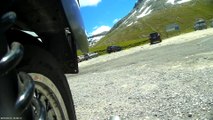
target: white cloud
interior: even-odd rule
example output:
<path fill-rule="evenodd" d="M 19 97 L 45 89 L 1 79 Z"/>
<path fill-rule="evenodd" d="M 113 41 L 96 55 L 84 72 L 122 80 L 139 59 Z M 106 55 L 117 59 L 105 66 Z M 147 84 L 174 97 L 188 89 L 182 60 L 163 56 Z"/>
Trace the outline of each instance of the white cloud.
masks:
<path fill-rule="evenodd" d="M 90 34 L 92 35 L 96 35 L 106 31 L 108 31 L 112 28 L 108 26 L 103 26 L 105 25 L 98 27 Z"/>
<path fill-rule="evenodd" d="M 102 1 L 100 0 L 80 0 L 80 5 L 81 7 L 92 6 L 96 6 Z"/>
<path fill-rule="evenodd" d="M 113 22 L 113 24 L 117 23 L 120 19 L 121 18 L 116 18 Z"/>

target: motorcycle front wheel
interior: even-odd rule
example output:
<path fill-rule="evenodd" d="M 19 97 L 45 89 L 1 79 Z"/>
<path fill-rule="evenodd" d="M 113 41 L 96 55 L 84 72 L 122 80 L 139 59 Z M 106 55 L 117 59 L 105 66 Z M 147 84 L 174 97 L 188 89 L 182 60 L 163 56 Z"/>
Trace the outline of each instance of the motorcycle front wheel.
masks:
<path fill-rule="evenodd" d="M 47 115 L 47 119 L 50 120 L 76 120 L 74 105 L 69 85 L 66 78 L 58 64 L 58 63 L 54 57 L 48 52 L 41 48 L 36 46 L 24 46 L 24 56 L 22 61 L 21 62 L 20 66 L 19 71 L 25 72 L 29 74 L 35 82 L 35 92 L 34 97 L 35 97 L 40 100 L 40 101 L 43 105 L 45 108 Z"/>

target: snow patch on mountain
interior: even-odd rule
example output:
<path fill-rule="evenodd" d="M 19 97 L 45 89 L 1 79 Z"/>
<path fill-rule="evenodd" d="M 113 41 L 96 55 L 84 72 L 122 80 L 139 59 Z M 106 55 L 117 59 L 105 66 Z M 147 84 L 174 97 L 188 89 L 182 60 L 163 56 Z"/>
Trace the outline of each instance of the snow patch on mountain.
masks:
<path fill-rule="evenodd" d="M 139 9 L 140 14 L 142 11 L 142 9 L 143 11 L 146 6 L 142 6 L 140 10 Z"/>
<path fill-rule="evenodd" d="M 145 16 L 150 14 L 153 10 L 151 9 L 151 5 L 145 9 L 141 14 L 137 16 L 137 18 L 141 18 Z"/>
<path fill-rule="evenodd" d="M 134 11 L 124 22 L 124 24 L 127 24 L 129 19 L 137 13 L 137 11 Z"/>
<path fill-rule="evenodd" d="M 181 0 L 183 1 L 179 1 L 176 3 L 181 4 L 186 2 L 190 2 L 192 0 Z"/>
<path fill-rule="evenodd" d="M 92 38 L 88 38 L 89 45 L 90 47 L 93 46 L 100 40 L 104 37 L 105 37 L 105 35 L 101 35 L 101 36 L 94 37 Z"/>
<path fill-rule="evenodd" d="M 130 18 L 136 14 L 137 12 L 138 11 L 134 11 L 129 17 Z"/>
<path fill-rule="evenodd" d="M 167 0 L 166 4 L 167 3 L 169 3 L 174 5 L 175 4 L 181 4 L 186 2 L 190 2 L 192 0 Z"/>
<path fill-rule="evenodd" d="M 127 25 L 127 27 L 131 26 L 133 23 L 132 21 L 131 23 Z"/>

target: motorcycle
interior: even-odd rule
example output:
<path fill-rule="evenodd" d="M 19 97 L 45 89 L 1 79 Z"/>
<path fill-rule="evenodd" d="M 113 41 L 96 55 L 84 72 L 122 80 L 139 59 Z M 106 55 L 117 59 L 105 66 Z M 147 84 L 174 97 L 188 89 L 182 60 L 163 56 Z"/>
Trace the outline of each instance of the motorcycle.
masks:
<path fill-rule="evenodd" d="M 64 74 L 69 73 L 73 74 L 78 73 L 78 69 L 77 48 L 81 50 L 84 54 L 88 52 L 88 44 L 79 10 L 79 1 L 75 0 L 1 0 L 0 3 L 0 119 L 2 120 L 6 119 L 37 120 L 76 120 L 74 105 L 68 82 Z"/>

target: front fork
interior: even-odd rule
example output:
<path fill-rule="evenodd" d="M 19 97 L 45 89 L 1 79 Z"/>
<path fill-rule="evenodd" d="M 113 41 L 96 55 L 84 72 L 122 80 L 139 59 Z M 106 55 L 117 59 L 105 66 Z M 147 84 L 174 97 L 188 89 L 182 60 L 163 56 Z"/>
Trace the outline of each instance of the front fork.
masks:
<path fill-rule="evenodd" d="M 21 60 L 23 56 L 24 52 L 23 46 L 19 43 L 15 42 L 13 42 L 10 49 L 9 48 L 5 35 L 6 30 L 8 30 L 16 20 L 16 14 L 13 12 L 8 12 L 1 16 L 0 17 L 0 70 L 0 119 L 6 119 L 35 120 L 33 119 L 45 120 L 46 118 L 46 114 L 44 108 L 39 100 L 32 96 L 34 96 L 35 85 L 33 80 L 32 79 L 27 73 L 21 72 L 18 73 L 15 69 Z M 36 110 L 36 115 L 35 113 Z"/>

